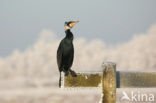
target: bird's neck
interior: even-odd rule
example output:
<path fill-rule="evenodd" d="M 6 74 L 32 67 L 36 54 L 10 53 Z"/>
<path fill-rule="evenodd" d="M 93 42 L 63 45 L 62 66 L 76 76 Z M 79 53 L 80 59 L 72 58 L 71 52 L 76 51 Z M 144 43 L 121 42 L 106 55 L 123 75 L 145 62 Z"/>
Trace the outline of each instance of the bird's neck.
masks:
<path fill-rule="evenodd" d="M 65 38 L 72 40 L 73 40 L 74 37 L 73 36 L 72 31 L 71 33 L 70 29 L 68 29 L 64 32 L 66 33 L 66 37 Z"/>

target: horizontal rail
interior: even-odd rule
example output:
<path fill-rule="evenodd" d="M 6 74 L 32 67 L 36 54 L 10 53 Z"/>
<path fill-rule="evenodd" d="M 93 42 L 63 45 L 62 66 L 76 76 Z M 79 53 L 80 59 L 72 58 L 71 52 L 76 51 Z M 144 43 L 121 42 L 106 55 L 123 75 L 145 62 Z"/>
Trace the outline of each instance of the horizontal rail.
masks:
<path fill-rule="evenodd" d="M 66 87 L 64 88 L 71 87 L 101 87 L 102 73 L 77 73 L 77 77 L 72 77 L 70 73 L 68 76 L 64 76 L 64 73 L 61 74 L 62 80 L 61 79 L 62 83 L 61 81 L 61 87 Z"/>
<path fill-rule="evenodd" d="M 116 79 L 117 83 L 116 87 L 119 88 L 144 88 L 151 87 L 152 88 L 156 87 L 156 72 L 129 72 L 117 71 L 116 74 Z M 64 73 L 61 74 L 62 79 L 61 77 L 62 84 L 61 82 L 62 87 L 68 88 L 69 87 L 101 87 L 102 85 L 102 78 L 103 72 L 80 72 L 76 74 L 79 76 L 75 77 L 70 76 L 72 75 L 64 76 Z"/>
<path fill-rule="evenodd" d="M 153 88 L 151 87 L 156 87 L 156 72 L 119 72 L 119 71 L 115 74 L 117 74 L 117 88 L 134 88 L 143 87 L 141 88 L 146 87 L 146 88 L 148 87 Z"/>

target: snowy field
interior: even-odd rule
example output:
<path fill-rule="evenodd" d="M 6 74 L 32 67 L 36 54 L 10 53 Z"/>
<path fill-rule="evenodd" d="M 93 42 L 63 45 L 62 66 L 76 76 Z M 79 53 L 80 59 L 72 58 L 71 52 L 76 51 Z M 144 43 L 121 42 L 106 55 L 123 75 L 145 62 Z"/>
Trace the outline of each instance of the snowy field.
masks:
<path fill-rule="evenodd" d="M 17 80 L 13 80 L 1 81 L 0 86 L 0 103 L 79 103 L 81 99 L 81 103 L 85 103 L 87 102 L 91 103 L 95 103 L 99 101 L 100 99 L 100 89 L 98 89 L 90 91 L 92 89 L 61 89 L 56 86 L 55 86 L 48 80 L 42 80 L 41 78 L 39 83 L 37 80 L 32 80 L 36 82 L 32 82 L 26 80 L 25 83 L 23 79 L 22 81 L 15 79 Z"/>

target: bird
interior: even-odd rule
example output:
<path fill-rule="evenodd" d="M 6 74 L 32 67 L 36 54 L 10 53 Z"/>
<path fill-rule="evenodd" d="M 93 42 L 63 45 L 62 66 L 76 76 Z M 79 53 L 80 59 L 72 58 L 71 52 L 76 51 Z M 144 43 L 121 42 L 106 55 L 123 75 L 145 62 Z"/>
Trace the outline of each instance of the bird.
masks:
<path fill-rule="evenodd" d="M 72 77 L 76 77 L 77 75 L 75 71 L 71 70 L 71 67 L 73 63 L 74 55 L 74 47 L 73 42 L 74 36 L 72 32 L 71 33 L 71 28 L 74 28 L 72 27 L 80 21 L 67 21 L 69 22 L 65 22 L 64 27 L 66 36 L 62 39 L 58 47 L 57 52 L 57 61 L 58 67 L 60 74 L 59 83 L 59 87 L 61 87 L 61 72 L 64 72 L 66 77 L 67 76 L 68 76 L 69 73 L 71 73 Z"/>

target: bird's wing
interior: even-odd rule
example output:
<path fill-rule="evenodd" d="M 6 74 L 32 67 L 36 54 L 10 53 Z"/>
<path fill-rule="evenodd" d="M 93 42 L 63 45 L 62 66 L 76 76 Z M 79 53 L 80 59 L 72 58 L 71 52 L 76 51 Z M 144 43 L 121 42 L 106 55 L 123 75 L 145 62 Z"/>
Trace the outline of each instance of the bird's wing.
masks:
<path fill-rule="evenodd" d="M 72 44 L 72 49 L 73 47 L 71 54 L 70 65 L 70 69 L 73 63 L 74 57 L 74 46 Z"/>
<path fill-rule="evenodd" d="M 63 71 L 59 69 L 61 69 L 60 66 L 61 68 L 62 57 L 63 49 L 62 45 L 62 41 L 61 41 L 58 48 L 57 53 L 57 62 L 59 70 L 61 71 Z"/>

